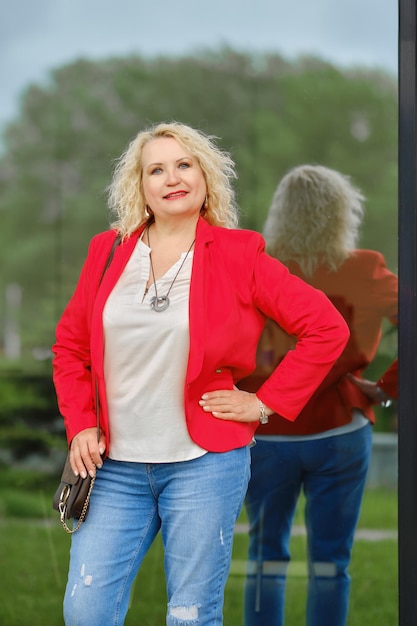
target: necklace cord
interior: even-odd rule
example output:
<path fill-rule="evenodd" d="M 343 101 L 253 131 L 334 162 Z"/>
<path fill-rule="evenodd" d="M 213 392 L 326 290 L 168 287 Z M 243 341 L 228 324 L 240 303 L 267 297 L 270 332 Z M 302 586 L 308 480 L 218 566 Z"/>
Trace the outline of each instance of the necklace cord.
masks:
<path fill-rule="evenodd" d="M 164 296 L 158 297 L 158 295 L 154 270 L 152 259 L 152 250 L 149 255 L 151 271 L 155 293 L 155 297 L 151 299 L 151 308 L 158 312 L 166 309 L 169 305 L 169 300 L 168 296 L 193 246 L 195 242 L 195 238 L 194 238 L 185 256 L 172 281 L 169 287 L 167 292 Z M 148 247 L 151 249 L 150 242 L 149 231 L 149 224 L 146 230 Z M 161 301 L 167 305 L 163 308 L 158 308 Z"/>

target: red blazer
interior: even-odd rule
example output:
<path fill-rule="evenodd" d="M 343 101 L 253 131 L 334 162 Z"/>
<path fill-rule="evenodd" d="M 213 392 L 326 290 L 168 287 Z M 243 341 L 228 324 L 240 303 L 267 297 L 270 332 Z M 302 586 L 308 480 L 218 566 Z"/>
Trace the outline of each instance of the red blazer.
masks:
<path fill-rule="evenodd" d="M 349 333 L 346 323 L 325 295 L 289 273 L 285 266 L 265 253 L 263 238 L 256 232 L 213 227 L 200 217 L 197 228 L 190 288 L 189 307 L 190 348 L 184 387 L 184 405 L 187 424 L 191 438 L 208 451 L 224 451 L 243 446 L 250 442 L 258 423 L 244 423 L 220 420 L 203 411 L 198 403 L 203 392 L 219 389 L 232 389 L 234 384 L 254 370 L 257 345 L 267 317 L 271 317 L 290 333 L 298 337 L 297 347 L 289 353 L 260 389 L 258 395 L 262 401 L 288 420 L 294 420 L 346 345 Z M 107 231 L 93 237 L 76 289 L 57 326 L 53 365 L 54 379 L 60 410 L 64 417 L 69 443 L 80 430 L 96 425 L 95 406 L 95 380 L 98 384 L 101 410 L 101 426 L 106 434 L 108 451 L 109 441 L 108 414 L 103 366 L 104 346 L 102 315 L 107 298 L 121 275 L 142 231 L 143 227 L 116 248 L 112 262 L 98 288 L 100 276 L 115 236 L 115 231 Z"/>

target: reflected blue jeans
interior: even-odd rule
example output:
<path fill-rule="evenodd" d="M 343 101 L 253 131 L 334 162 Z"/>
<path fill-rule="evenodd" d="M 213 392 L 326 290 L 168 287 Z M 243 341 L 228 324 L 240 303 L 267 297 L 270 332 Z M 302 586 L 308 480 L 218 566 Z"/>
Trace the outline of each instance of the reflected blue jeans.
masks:
<path fill-rule="evenodd" d="M 166 624 L 170 626 L 219 626 L 224 622 L 222 617 L 224 590 L 230 566 L 235 522 L 241 510 L 250 474 L 250 454 L 248 446 L 223 453 L 208 453 L 197 459 L 184 462 L 152 464 L 121 462 L 106 459 L 96 478 L 87 519 L 72 537 L 69 574 L 64 603 L 64 617 L 66 626 L 118 626 L 123 625 L 128 608 L 131 587 L 143 559 L 160 529 L 162 534 L 168 603 Z"/>
<path fill-rule="evenodd" d="M 306 626 L 345 626 L 348 612 L 350 585 L 348 570 L 355 530 L 359 515 L 371 452 L 372 426 L 368 424 L 356 431 L 327 438 L 305 441 L 272 442 L 261 440 L 252 449 L 252 474 L 246 499 L 246 504 L 250 525 L 249 550 L 245 588 L 245 626 L 282 626 L 284 622 L 284 609 L 286 574 L 290 557 L 289 547 L 292 522 L 300 492 L 303 487 L 306 500 L 305 517 L 307 536 L 308 585 L 307 591 Z"/>

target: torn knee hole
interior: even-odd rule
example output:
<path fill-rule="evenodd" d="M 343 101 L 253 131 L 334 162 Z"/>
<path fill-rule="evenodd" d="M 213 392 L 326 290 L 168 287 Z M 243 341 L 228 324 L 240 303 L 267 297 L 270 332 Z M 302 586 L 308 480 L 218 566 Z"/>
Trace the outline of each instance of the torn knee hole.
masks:
<path fill-rule="evenodd" d="M 170 607 L 169 612 L 171 616 L 181 620 L 196 620 L 198 617 L 198 605 L 191 605 L 189 606 L 180 606 Z"/>

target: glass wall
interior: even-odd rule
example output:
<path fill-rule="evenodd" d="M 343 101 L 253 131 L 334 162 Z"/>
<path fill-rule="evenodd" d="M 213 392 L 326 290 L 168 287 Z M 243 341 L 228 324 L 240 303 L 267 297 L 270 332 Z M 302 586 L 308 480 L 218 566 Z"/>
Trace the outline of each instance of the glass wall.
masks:
<path fill-rule="evenodd" d="M 26 88 L 14 119 L 5 127 L 0 178 L 1 230 L 1 321 L 3 332 L 0 360 L 0 518 L 6 529 L 2 534 L 0 560 L 7 563 L 13 581 L 13 596 L 0 591 L 0 622 L 6 626 L 19 626 L 31 610 L 32 625 L 56 626 L 61 618 L 61 601 L 66 579 L 69 543 L 50 505 L 66 452 L 65 436 L 51 381 L 51 351 L 55 326 L 73 290 L 92 235 L 108 227 L 105 189 L 110 180 L 114 160 L 139 129 L 153 121 L 178 119 L 219 137 L 221 145 L 232 153 L 239 174 L 236 183 L 242 227 L 262 231 L 277 184 L 290 169 L 303 164 L 321 165 L 347 175 L 363 195 L 365 211 L 357 247 L 380 252 L 389 271 L 397 275 L 397 77 L 392 65 L 385 68 L 335 62 L 309 53 L 293 59 L 277 52 L 245 52 L 233 48 L 223 47 L 179 57 L 118 56 L 108 60 L 75 60 L 61 65 L 44 81 Z M 390 626 L 397 622 L 397 402 L 394 397 L 375 407 L 371 461 L 352 551 L 349 626 L 361 626 L 373 622 Z M 166 604 L 162 544 L 156 540 L 136 581 L 126 624 L 157 626 L 165 622 Z M 285 625 L 292 626 L 304 624 L 308 579 L 308 547 L 305 518 L 305 495 L 301 492 L 292 526 L 290 544 L 291 558 L 286 573 Z M 247 560 L 249 517 L 244 507 L 236 527 L 232 564 L 225 597 L 225 625 L 242 625 L 245 577 L 254 565 Z M 368 380 L 377 381 L 397 356 L 397 331 L 391 315 L 386 315 L 377 354 L 363 374 Z M 351 3 L 342 0 L 341 18 L 360 24 L 360 13 L 352 20 Z M 26 556 L 34 544 L 38 547 L 31 561 Z M 296 37 L 297 23 L 287 25 Z M 53 565 L 45 569 L 45 559 Z"/>

